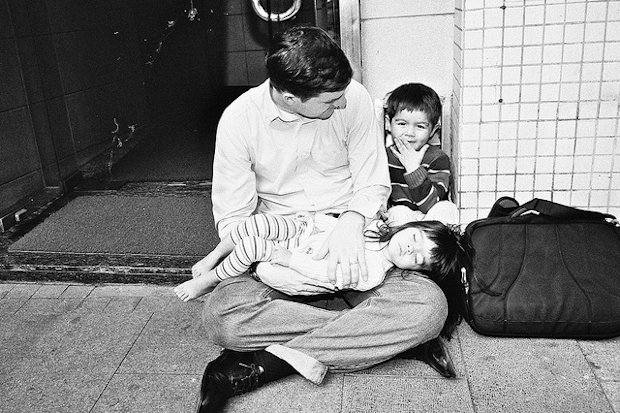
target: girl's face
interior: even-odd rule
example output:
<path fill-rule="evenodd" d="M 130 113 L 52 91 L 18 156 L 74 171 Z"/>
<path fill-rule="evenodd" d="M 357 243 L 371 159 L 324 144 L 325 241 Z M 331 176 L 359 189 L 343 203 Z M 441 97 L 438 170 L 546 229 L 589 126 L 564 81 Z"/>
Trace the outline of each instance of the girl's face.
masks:
<path fill-rule="evenodd" d="M 431 261 L 431 250 L 437 245 L 429 239 L 425 232 L 417 228 L 406 228 L 393 235 L 389 241 L 386 250 L 387 257 L 395 266 L 401 269 L 412 270 L 426 270 L 430 269 Z"/>
<path fill-rule="evenodd" d="M 408 110 L 401 110 L 394 115 L 390 122 L 390 131 L 393 138 L 401 138 L 411 143 L 416 151 L 423 147 L 429 140 L 436 129 L 431 123 L 428 116 L 425 112 L 417 110 L 410 111 Z"/>

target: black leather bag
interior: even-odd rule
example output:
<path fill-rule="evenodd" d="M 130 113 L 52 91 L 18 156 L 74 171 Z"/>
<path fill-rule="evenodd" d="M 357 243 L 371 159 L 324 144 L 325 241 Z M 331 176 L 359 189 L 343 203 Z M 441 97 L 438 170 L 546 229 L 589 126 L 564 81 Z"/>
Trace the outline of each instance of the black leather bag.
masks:
<path fill-rule="evenodd" d="M 464 302 L 465 319 L 476 332 L 487 335 L 498 336 L 600 339 L 620 335 L 620 226 L 613 215 L 577 209 L 537 198 L 520 206 L 514 199 L 505 197 L 496 202 L 489 217 L 471 222 L 465 229 L 465 236 L 474 249 L 473 268 L 466 269 L 463 273 L 466 290 Z"/>

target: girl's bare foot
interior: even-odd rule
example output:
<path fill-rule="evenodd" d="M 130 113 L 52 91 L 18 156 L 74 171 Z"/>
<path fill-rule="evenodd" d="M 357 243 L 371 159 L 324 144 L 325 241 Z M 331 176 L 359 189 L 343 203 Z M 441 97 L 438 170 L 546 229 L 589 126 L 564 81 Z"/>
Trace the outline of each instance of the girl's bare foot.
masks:
<path fill-rule="evenodd" d="M 217 266 L 218 262 L 217 258 L 213 257 L 211 253 L 205 257 L 192 266 L 192 277 L 195 278 L 206 274 Z"/>
<path fill-rule="evenodd" d="M 210 279 L 209 274 L 206 274 L 201 276 L 194 278 L 181 284 L 174 288 L 174 291 L 181 300 L 185 302 L 195 299 L 213 290 L 217 283 L 213 283 Z"/>

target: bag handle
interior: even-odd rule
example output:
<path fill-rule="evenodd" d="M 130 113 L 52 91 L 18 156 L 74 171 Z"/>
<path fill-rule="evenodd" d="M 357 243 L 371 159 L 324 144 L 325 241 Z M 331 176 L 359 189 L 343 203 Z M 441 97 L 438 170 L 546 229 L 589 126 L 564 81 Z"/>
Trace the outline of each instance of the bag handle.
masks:
<path fill-rule="evenodd" d="M 535 198 L 515 209 L 509 217 L 514 218 L 524 215 L 526 213 L 536 213 L 556 218 L 570 220 L 576 219 L 597 220 L 604 221 L 609 219 L 613 220 L 616 218 L 612 215 L 594 211 L 583 210 L 566 206 L 546 200 Z"/>

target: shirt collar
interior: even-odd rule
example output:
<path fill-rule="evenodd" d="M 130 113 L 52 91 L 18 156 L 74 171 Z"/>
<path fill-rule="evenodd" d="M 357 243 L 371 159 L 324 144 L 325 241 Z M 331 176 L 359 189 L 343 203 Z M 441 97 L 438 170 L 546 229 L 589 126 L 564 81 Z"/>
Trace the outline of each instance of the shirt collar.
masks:
<path fill-rule="evenodd" d="M 270 123 L 276 120 L 279 120 L 283 122 L 292 122 L 301 121 L 304 119 L 297 114 L 289 113 L 279 108 L 275 103 L 271 97 L 270 90 L 270 83 L 268 78 L 264 83 L 260 85 L 262 98 L 262 106 L 264 109 L 265 119 Z"/>

